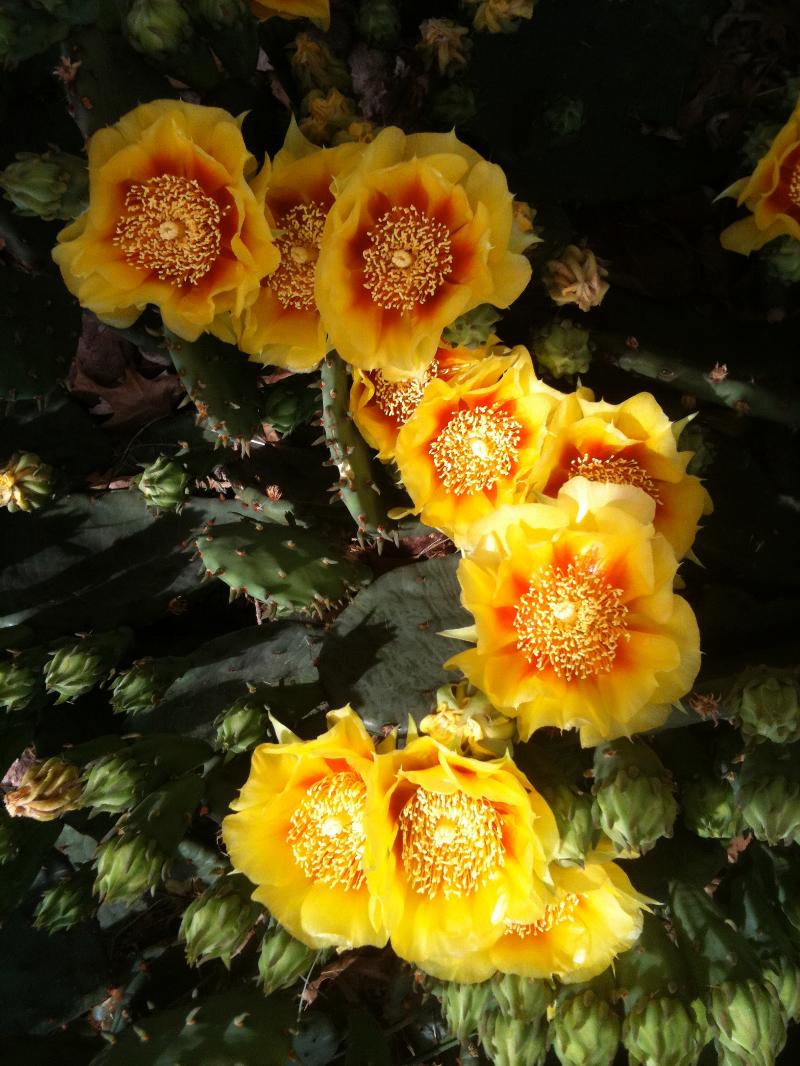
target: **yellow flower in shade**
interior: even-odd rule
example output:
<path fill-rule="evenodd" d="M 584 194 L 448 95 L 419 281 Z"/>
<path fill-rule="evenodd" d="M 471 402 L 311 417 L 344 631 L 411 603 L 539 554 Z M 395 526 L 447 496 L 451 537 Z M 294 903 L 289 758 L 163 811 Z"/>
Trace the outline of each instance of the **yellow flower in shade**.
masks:
<path fill-rule="evenodd" d="M 416 737 L 403 750 L 379 756 L 368 804 L 368 879 L 374 894 L 381 899 L 394 950 L 399 956 L 446 980 L 475 981 L 485 965 L 485 954 L 505 928 L 506 921 L 531 922 L 541 919 L 552 896 L 548 866 L 557 845 L 557 830 L 550 808 L 509 758 L 481 761 L 456 754 L 429 737 Z"/>
<path fill-rule="evenodd" d="M 520 736 L 525 739 L 542 726 L 579 729 L 584 746 L 656 727 L 666 720 L 672 703 L 691 688 L 700 666 L 699 635 L 694 614 L 686 601 L 672 593 L 677 561 L 671 545 L 652 528 L 656 502 L 639 487 L 573 479 L 562 488 L 556 501 L 504 507 L 471 531 L 477 548 L 458 565 L 463 604 L 475 619 L 475 625 L 449 634 L 474 642 L 477 646 L 454 657 L 445 666 L 459 669 L 504 713 L 517 717 Z"/>
<path fill-rule="evenodd" d="M 800 241 L 800 98 L 790 118 L 774 139 L 767 153 L 759 161 L 752 175 L 733 184 L 721 196 L 735 196 L 739 205 L 745 205 L 752 214 L 734 223 L 722 232 L 720 238 L 723 248 L 747 255 L 777 237 L 787 235 Z"/>
<path fill-rule="evenodd" d="M 258 198 L 246 181 L 257 165 L 243 143 L 239 121 L 220 109 L 162 99 L 137 107 L 113 126 L 96 132 L 89 145 L 90 202 L 88 210 L 60 233 L 53 255 L 71 292 L 103 321 L 119 327 L 130 325 L 149 303 L 159 307 L 166 326 L 185 339 L 194 340 L 221 313 L 239 314 L 258 294 L 260 280 L 277 266 L 280 257 L 264 215 L 263 197 Z"/>
<path fill-rule="evenodd" d="M 395 459 L 405 486 L 422 521 L 443 531 L 462 547 L 471 543 L 470 530 L 475 522 L 494 512 L 499 505 L 523 501 L 529 488 L 530 473 L 541 452 L 549 419 L 563 396 L 537 380 L 527 350 L 520 347 L 505 355 L 491 355 L 449 379 L 434 378 L 428 385 L 416 410 L 399 432 L 395 447 Z"/>
<path fill-rule="evenodd" d="M 693 452 L 678 450 L 676 438 L 681 426 L 672 424 L 651 394 L 640 393 L 616 405 L 575 395 L 567 397 L 550 424 L 551 432 L 533 478 L 533 488 L 554 498 L 563 484 L 574 477 L 583 477 L 591 481 L 634 485 L 643 489 L 655 502 L 654 529 L 666 537 L 680 559 L 690 550 L 702 515 L 711 512 L 711 500 L 699 479 L 685 472 Z"/>
<path fill-rule="evenodd" d="M 588 862 L 583 869 L 554 866 L 552 870 L 558 898 L 547 906 L 541 919 L 532 923 L 508 923 L 504 934 L 495 943 L 489 953 L 489 961 L 495 970 L 533 979 L 545 979 L 557 976 L 564 984 L 589 980 L 604 971 L 618 954 L 630 948 L 641 935 L 644 908 L 650 900 L 636 892 L 625 873 L 613 863 Z"/>
<path fill-rule="evenodd" d="M 450 347 L 442 344 L 432 361 L 421 375 L 401 380 L 386 379 L 380 370 L 364 371 L 354 368 L 350 399 L 350 412 L 359 430 L 369 445 L 377 450 L 378 458 L 386 462 L 393 457 L 396 439 L 401 428 L 416 410 L 429 383 L 435 378 L 448 379 L 461 370 L 478 362 L 488 352 L 487 348 Z"/>
<path fill-rule="evenodd" d="M 330 23 L 330 7 L 329 0 L 271 0 L 267 2 L 263 0 L 251 0 L 251 11 L 261 21 L 277 16 L 287 19 L 293 19 L 306 17 L 314 21 L 323 29 L 328 30 Z"/>
<path fill-rule="evenodd" d="M 317 276 L 317 302 L 332 343 L 345 360 L 365 370 L 379 369 L 390 379 L 422 375 L 438 350 L 442 330 L 463 313 L 485 302 L 505 308 L 522 292 L 530 277 L 530 264 L 524 256 L 509 249 L 512 233 L 512 200 L 503 171 L 460 142 L 454 134 L 406 134 L 394 126 L 383 130 L 366 148 L 360 162 L 343 187 L 329 215 L 323 236 Z"/>
<path fill-rule="evenodd" d="M 309 371 L 317 365 L 328 350 L 325 331 L 321 323 L 314 296 L 315 278 L 320 241 L 326 217 L 334 200 L 333 185 L 357 160 L 363 148 L 355 143 L 331 149 L 319 149 L 303 137 L 293 118 L 283 147 L 274 159 L 271 173 L 266 180 L 266 210 L 277 234 L 276 241 L 281 257 L 279 266 L 262 281 L 259 295 L 234 324 L 236 344 L 255 361 L 277 365 L 295 371 Z"/>
<path fill-rule="evenodd" d="M 221 829 L 234 869 L 243 873 L 258 887 L 253 894 L 294 937 L 313 948 L 348 948 L 366 945 L 383 946 L 387 939 L 380 917 L 380 907 L 368 888 L 365 857 L 367 781 L 372 773 L 375 756 L 373 745 L 360 720 L 348 706 L 329 715 L 329 730 L 313 741 L 302 741 L 287 732 L 281 743 L 260 745 L 254 750 L 250 774 Z"/>

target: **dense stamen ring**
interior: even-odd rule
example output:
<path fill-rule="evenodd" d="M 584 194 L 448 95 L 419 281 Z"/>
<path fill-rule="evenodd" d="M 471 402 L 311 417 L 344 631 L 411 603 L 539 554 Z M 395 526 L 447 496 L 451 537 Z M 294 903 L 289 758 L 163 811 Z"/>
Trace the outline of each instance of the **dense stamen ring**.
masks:
<path fill-rule="evenodd" d="M 321 203 L 313 202 L 307 204 L 298 204 L 285 213 L 279 220 L 280 231 L 274 240 L 282 257 L 278 266 L 263 282 L 273 291 L 278 301 L 284 308 L 310 312 L 316 306 L 314 297 L 316 269 L 319 249 L 326 218 L 326 211 Z"/>
<path fill-rule="evenodd" d="M 592 482 L 607 482 L 634 486 L 642 489 L 657 503 L 661 502 L 657 485 L 644 468 L 635 460 L 621 456 L 616 456 L 603 459 L 585 454 L 572 460 L 569 467 L 570 477 L 583 477 Z"/>
<path fill-rule="evenodd" d="M 307 877 L 316 882 L 332 886 L 342 886 L 346 890 L 361 888 L 364 882 L 363 857 L 365 840 L 364 809 L 367 788 L 360 776 L 352 771 L 342 771 L 317 781 L 310 789 L 291 818 L 287 839 L 296 863 Z"/>
<path fill-rule="evenodd" d="M 458 411 L 430 445 L 429 452 L 442 485 L 447 491 L 459 496 L 490 489 L 500 480 L 509 476 L 517 459 L 522 430 L 520 422 L 501 411 L 497 405 Z"/>
<path fill-rule="evenodd" d="M 435 295 L 452 271 L 453 265 L 449 230 L 447 226 L 411 205 L 394 207 L 382 215 L 368 231 L 369 246 L 362 252 L 364 288 L 369 292 L 374 303 L 386 310 L 408 312 L 425 303 Z"/>

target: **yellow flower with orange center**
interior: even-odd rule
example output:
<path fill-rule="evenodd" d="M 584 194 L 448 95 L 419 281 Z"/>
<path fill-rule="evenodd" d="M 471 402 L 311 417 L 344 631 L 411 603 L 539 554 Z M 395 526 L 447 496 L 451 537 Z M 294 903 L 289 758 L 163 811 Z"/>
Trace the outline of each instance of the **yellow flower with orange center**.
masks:
<path fill-rule="evenodd" d="M 259 745 L 253 753 L 251 771 L 238 799 L 231 804 L 234 812 L 223 820 L 222 835 L 234 868 L 247 876 L 257 887 L 252 898 L 263 904 L 294 937 L 313 948 L 348 948 L 366 945 L 382 946 L 387 940 L 378 903 L 367 885 L 368 871 L 365 860 L 367 790 L 375 758 L 374 747 L 359 718 L 347 707 L 329 714 L 329 730 L 313 741 L 301 741 L 289 733 L 280 743 Z"/>
<path fill-rule="evenodd" d="M 735 196 L 739 205 L 746 205 L 751 215 L 734 223 L 722 232 L 720 238 L 723 248 L 747 255 L 777 237 L 787 235 L 800 241 L 800 98 L 790 117 L 776 136 L 767 152 L 759 161 L 752 175 L 733 184 L 721 196 Z"/>
<path fill-rule="evenodd" d="M 528 490 L 530 473 L 541 452 L 549 419 L 560 403 L 563 395 L 536 380 L 528 351 L 521 346 L 504 355 L 492 354 L 448 379 L 436 378 L 429 383 L 417 408 L 399 432 L 395 446 L 395 459 L 405 486 L 422 521 L 443 531 L 462 547 L 470 543 L 469 528 L 503 504 L 523 501 Z"/>
<path fill-rule="evenodd" d="M 449 634 L 474 642 L 477 646 L 456 656 L 445 666 L 459 669 L 504 713 L 517 717 L 519 734 L 525 740 L 539 727 L 579 728 L 584 746 L 655 727 L 665 722 L 673 702 L 690 690 L 700 666 L 699 635 L 695 616 L 686 601 L 672 593 L 678 559 L 666 539 L 654 531 L 655 500 L 639 487 L 575 478 L 563 486 L 556 501 L 503 507 L 470 532 L 477 546 L 458 566 L 463 605 L 475 618 L 474 626 Z"/>
<path fill-rule="evenodd" d="M 711 500 L 699 479 L 685 472 L 693 452 L 677 450 L 676 430 L 652 395 L 640 393 L 617 405 L 576 395 L 566 398 L 551 423 L 551 432 L 532 480 L 533 488 L 554 498 L 563 484 L 575 477 L 583 477 L 590 481 L 632 485 L 642 488 L 655 502 L 654 529 L 666 537 L 680 558 L 686 555 L 692 546 L 701 516 L 712 511 Z"/>
<path fill-rule="evenodd" d="M 250 355 L 253 361 L 277 365 L 295 371 L 311 371 L 329 350 L 315 300 L 315 281 L 320 242 L 327 215 L 334 200 L 333 186 L 356 162 L 362 150 L 360 145 L 348 144 L 332 149 L 319 149 L 306 139 L 292 119 L 283 147 L 275 157 L 271 172 L 264 180 L 267 216 L 276 232 L 276 243 L 280 253 L 280 263 L 274 271 L 263 279 L 258 297 L 234 324 L 235 340 L 240 349 Z"/>
<path fill-rule="evenodd" d="M 523 291 L 530 277 L 530 265 L 523 255 L 509 249 L 512 236 L 512 201 L 502 169 L 486 161 L 452 134 L 406 134 L 393 126 L 380 132 L 365 150 L 359 164 L 341 190 L 327 220 L 320 253 L 316 298 L 331 341 L 345 360 L 365 370 L 379 370 L 390 379 L 423 375 L 436 354 L 442 331 L 461 314 L 484 302 L 505 308 Z"/>
<path fill-rule="evenodd" d="M 246 182 L 257 164 L 244 145 L 239 121 L 220 109 L 163 99 L 137 107 L 113 126 L 96 132 L 89 145 L 89 209 L 60 233 L 53 255 L 71 292 L 103 321 L 119 327 L 130 326 L 149 303 L 158 306 L 166 326 L 185 339 L 194 340 L 222 313 L 239 314 L 257 296 L 260 280 L 277 266 L 280 257 L 264 214 L 263 201 Z"/>
<path fill-rule="evenodd" d="M 364 371 L 354 368 L 350 399 L 350 412 L 360 432 L 369 445 L 375 448 L 381 461 L 393 459 L 396 439 L 401 428 L 416 411 L 429 383 L 436 378 L 448 379 L 458 372 L 478 362 L 487 352 L 488 348 L 449 347 L 443 344 L 438 350 L 433 360 L 421 375 L 398 380 L 387 379 L 380 370 Z"/>
<path fill-rule="evenodd" d="M 504 931 L 506 921 L 531 922 L 540 919 L 552 897 L 548 867 L 557 846 L 557 831 L 551 810 L 509 758 L 481 761 L 456 754 L 429 737 L 417 737 L 403 750 L 382 755 L 376 760 L 374 782 L 368 801 L 368 883 L 380 901 L 396 954 L 445 979 L 480 980 L 475 974 L 484 967 L 486 952 Z"/>
<path fill-rule="evenodd" d="M 330 23 L 330 5 L 329 0 L 268 0 L 251 0 L 251 9 L 256 18 L 263 21 L 276 16 L 288 19 L 293 19 L 306 17 L 314 21 L 323 29 L 328 30 Z"/>

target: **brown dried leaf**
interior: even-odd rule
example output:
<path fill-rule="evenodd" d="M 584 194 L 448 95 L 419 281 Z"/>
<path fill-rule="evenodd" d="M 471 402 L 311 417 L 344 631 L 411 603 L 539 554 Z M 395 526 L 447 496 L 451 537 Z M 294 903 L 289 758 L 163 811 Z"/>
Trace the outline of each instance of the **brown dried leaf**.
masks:
<path fill-rule="evenodd" d="M 136 425 L 170 414 L 183 390 L 178 377 L 165 372 L 154 378 L 146 378 L 130 367 L 125 368 L 122 379 L 116 385 L 106 386 L 98 384 L 85 374 L 80 364 L 74 363 L 70 377 L 69 386 L 71 391 L 98 396 L 99 403 L 92 408 L 93 413 L 99 414 L 111 412 L 111 416 L 104 425 L 113 428 Z"/>

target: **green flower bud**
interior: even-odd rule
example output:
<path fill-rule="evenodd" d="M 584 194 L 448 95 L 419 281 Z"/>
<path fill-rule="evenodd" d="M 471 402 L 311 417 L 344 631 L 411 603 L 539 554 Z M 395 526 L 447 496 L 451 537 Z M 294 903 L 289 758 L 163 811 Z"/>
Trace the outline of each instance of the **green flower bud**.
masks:
<path fill-rule="evenodd" d="M 585 110 L 583 100 L 561 96 L 544 113 L 544 122 L 557 137 L 565 139 L 573 136 L 578 133 L 585 123 Z"/>
<path fill-rule="evenodd" d="M 661 994 L 649 999 L 639 999 L 623 1022 L 622 1039 L 630 1058 L 630 1066 L 695 1066 L 704 1047 L 711 1037 L 707 1022 L 705 1009 L 699 999 L 687 1004 L 675 995 Z"/>
<path fill-rule="evenodd" d="M 218 958 L 230 969 L 231 958 L 239 951 L 252 933 L 253 927 L 262 912 L 261 906 L 250 899 L 253 886 L 241 875 L 236 874 L 221 878 L 191 903 L 184 913 L 179 934 L 186 944 L 187 961 L 192 965 Z"/>
<path fill-rule="evenodd" d="M 497 974 L 487 984 L 502 1014 L 509 1017 L 532 1023 L 546 1018 L 547 1010 L 553 1000 L 553 988 L 549 981 L 531 979 L 511 974 Z"/>
<path fill-rule="evenodd" d="M 455 346 L 473 348 L 477 348 L 487 344 L 501 316 L 500 312 L 491 304 L 481 304 L 457 318 L 453 323 L 444 330 L 443 337 L 447 342 Z"/>
<path fill-rule="evenodd" d="M 748 668 L 737 680 L 727 702 L 738 717 L 742 733 L 746 736 L 762 737 L 777 744 L 787 744 L 800 740 L 800 671 L 761 666 Z"/>
<path fill-rule="evenodd" d="M 562 1066 L 612 1066 L 620 1040 L 621 1024 L 619 1016 L 612 1006 L 589 988 L 573 994 L 568 994 L 559 1000 L 552 1025 L 554 1049 Z"/>
<path fill-rule="evenodd" d="M 442 1015 L 451 1035 L 463 1042 L 477 1032 L 480 1020 L 491 1003 L 490 981 L 475 984 L 461 984 L 454 982 L 432 982 L 432 991 L 440 1000 Z"/>
<path fill-rule="evenodd" d="M 540 791 L 554 815 L 560 838 L 559 850 L 556 856 L 556 861 L 563 865 L 583 866 L 587 852 L 592 846 L 594 834 L 592 797 L 563 783 L 553 786 L 542 782 Z"/>
<path fill-rule="evenodd" d="M 118 675 L 113 682 L 111 689 L 111 705 L 114 712 L 120 714 L 135 715 L 149 710 L 161 700 L 169 687 L 182 673 L 186 665 L 186 660 L 180 657 L 166 657 L 157 659 L 149 658 L 137 660 L 132 666 Z"/>
<path fill-rule="evenodd" d="M 58 649 L 50 658 L 45 668 L 45 686 L 47 691 L 59 693 L 58 704 L 71 700 L 89 691 L 108 676 L 125 649 L 129 639 L 129 630 L 121 630 L 113 632 L 83 637 L 79 642 Z"/>
<path fill-rule="evenodd" d="M 36 909 L 34 917 L 34 926 L 45 930 L 51 934 L 59 931 L 68 929 L 79 922 L 87 920 L 95 913 L 97 905 L 92 896 L 93 868 L 88 864 L 71 873 L 68 877 L 44 892 Z"/>
<path fill-rule="evenodd" d="M 529 1022 L 505 1015 L 500 1012 L 489 1012 L 482 1017 L 479 1027 L 479 1038 L 488 1057 L 495 1066 L 543 1066 L 547 1051 L 547 1026 L 545 1021 Z"/>
<path fill-rule="evenodd" d="M 725 840 L 729 840 L 743 832 L 745 826 L 741 811 L 737 807 L 733 789 L 729 781 L 710 775 L 686 781 L 681 788 L 680 797 L 684 821 L 689 829 L 700 837 Z"/>
<path fill-rule="evenodd" d="M 15 162 L 0 172 L 0 187 L 19 213 L 26 216 L 33 216 L 48 220 L 60 219 L 67 220 L 76 218 L 88 206 L 88 168 L 85 160 L 62 152 L 52 150 L 43 154 L 27 153 L 17 153 Z"/>
<path fill-rule="evenodd" d="M 290 986 L 301 976 L 308 973 L 317 959 L 327 957 L 327 952 L 317 952 L 298 941 L 279 925 L 267 930 L 262 941 L 258 963 L 259 981 L 266 996 Z"/>
<path fill-rule="evenodd" d="M 782 283 L 788 286 L 794 285 L 800 282 L 800 243 L 795 237 L 785 236 L 769 242 L 761 251 L 761 255 L 766 265 L 768 273 Z"/>
<path fill-rule="evenodd" d="M 746 755 L 735 785 L 737 798 L 745 824 L 752 830 L 756 838 L 772 845 L 784 842 L 800 841 L 800 777 L 798 773 L 798 745 L 784 746 L 765 742 Z"/>
<path fill-rule="evenodd" d="M 46 655 L 39 649 L 32 649 L 27 651 L 14 652 L 6 659 L 0 662 L 0 705 L 10 711 L 24 710 L 36 695 L 44 692 L 42 668 Z"/>
<path fill-rule="evenodd" d="M 5 507 L 12 513 L 18 510 L 30 511 L 40 508 L 52 495 L 53 468 L 47 464 L 43 463 L 39 456 L 33 453 L 15 453 L 4 465 L 0 466 L 0 508 Z"/>
<path fill-rule="evenodd" d="M 126 27 L 132 46 L 139 51 L 152 56 L 159 57 L 176 52 L 191 34 L 191 23 L 188 15 L 178 0 L 134 0 L 126 17 Z"/>
<path fill-rule="evenodd" d="M 269 728 L 269 719 L 264 707 L 254 702 L 238 702 L 220 714 L 213 723 L 216 729 L 215 746 L 223 751 L 235 754 L 250 750 L 265 739 Z"/>
<path fill-rule="evenodd" d="M 538 364 L 556 378 L 585 373 L 589 368 L 591 361 L 588 331 L 568 321 L 554 322 L 541 329 L 534 335 L 533 342 L 534 353 Z"/>
<path fill-rule="evenodd" d="M 195 0 L 195 10 L 199 18 L 214 28 L 235 27 L 239 25 L 250 17 L 250 9 L 247 0 Z"/>
<path fill-rule="evenodd" d="M 332 87 L 347 93 L 351 88 L 351 78 L 348 70 L 344 63 L 334 55 L 324 42 L 306 33 L 299 33 L 289 48 L 291 68 L 295 79 L 303 95 L 317 89 L 327 93 Z"/>
<path fill-rule="evenodd" d="M 135 897 L 159 884 L 169 857 L 152 837 L 138 832 L 126 832 L 113 835 L 99 846 L 96 859 L 96 877 L 94 891 L 104 901 Z"/>
<path fill-rule="evenodd" d="M 278 434 L 285 435 L 291 433 L 297 426 L 305 424 L 315 416 L 319 407 L 319 391 L 309 387 L 309 378 L 302 373 L 281 380 L 269 386 L 263 408 L 263 421 L 271 426 Z"/>
<path fill-rule="evenodd" d="M 777 993 L 785 1016 L 789 1020 L 795 1021 L 800 1020 L 800 967 L 794 960 L 781 956 L 769 960 L 765 965 L 764 972 L 764 979 L 771 984 Z"/>
<path fill-rule="evenodd" d="M 444 126 L 448 128 L 466 126 L 474 119 L 477 113 L 477 104 L 474 92 L 467 83 L 454 81 L 435 92 L 431 95 L 429 102 L 429 113 L 431 121 L 437 126 Z"/>
<path fill-rule="evenodd" d="M 178 511 L 188 495 L 189 476 L 184 466 L 162 455 L 149 465 L 145 466 L 142 473 L 131 480 L 131 484 L 136 486 L 144 497 L 148 507 L 156 511 Z"/>
<path fill-rule="evenodd" d="M 18 787 L 5 795 L 6 810 L 11 817 L 25 817 L 40 821 L 51 821 L 79 808 L 81 792 L 79 771 L 76 766 L 57 757 L 33 763 L 26 771 Z"/>
<path fill-rule="evenodd" d="M 700 476 L 706 473 L 713 462 L 716 455 L 716 450 L 713 445 L 709 443 L 707 435 L 702 428 L 691 421 L 681 432 L 679 442 L 681 450 L 690 450 L 693 455 L 687 467 L 687 473 L 696 476 Z"/>
<path fill-rule="evenodd" d="M 147 780 L 150 774 L 150 768 L 142 766 L 124 750 L 103 756 L 90 764 L 83 789 L 82 800 L 84 806 L 91 807 L 93 812 L 120 813 L 133 807 L 144 793 Z"/>
<path fill-rule="evenodd" d="M 381 48 L 388 48 L 395 44 L 400 32 L 400 19 L 395 0 L 361 0 L 358 12 L 358 28 L 362 37 L 371 45 Z"/>
<path fill-rule="evenodd" d="M 786 1025 L 783 1018 L 781 1004 L 776 991 L 770 983 L 753 979 L 741 980 L 730 980 L 710 989 L 709 1010 L 721 1063 L 725 1066 L 772 1066 L 786 1041 Z"/>
<path fill-rule="evenodd" d="M 661 836 L 671 836 L 678 808 L 674 796 L 674 785 L 670 775 L 652 749 L 641 743 L 622 739 L 596 748 L 594 760 L 596 817 L 600 828 L 618 848 L 631 855 L 640 855 L 650 850 Z"/>

